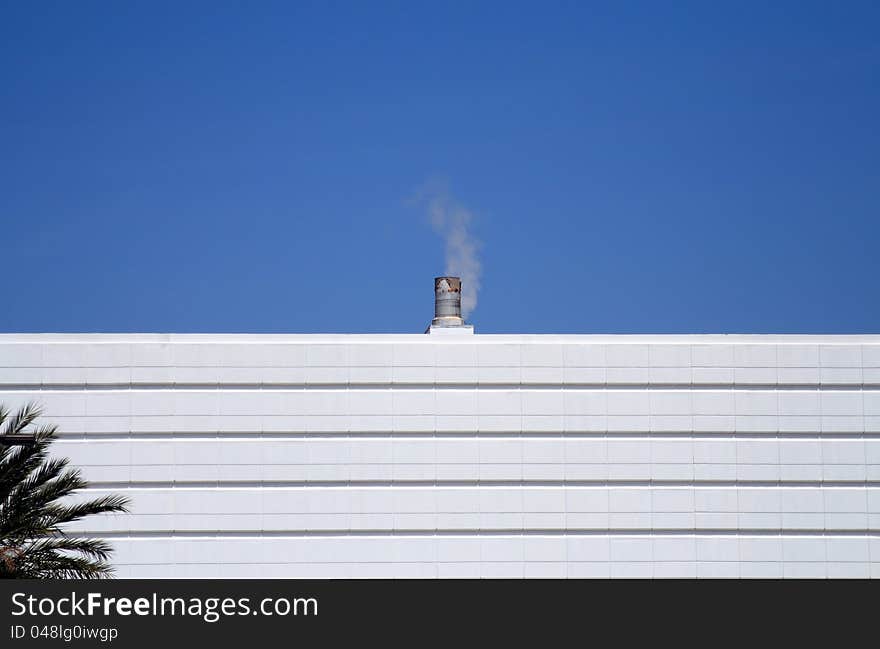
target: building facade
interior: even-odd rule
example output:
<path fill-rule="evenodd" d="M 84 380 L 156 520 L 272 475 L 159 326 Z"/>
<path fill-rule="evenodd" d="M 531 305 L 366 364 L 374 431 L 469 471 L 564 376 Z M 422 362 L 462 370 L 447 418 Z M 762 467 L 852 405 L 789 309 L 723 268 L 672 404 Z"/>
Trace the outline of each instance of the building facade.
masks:
<path fill-rule="evenodd" d="M 0 334 L 0 402 L 10 408 L 33 401 L 44 405 L 44 421 L 61 427 L 54 454 L 70 457 L 92 483 L 85 496 L 119 492 L 132 498 L 131 513 L 85 519 L 75 531 L 111 540 L 119 577 L 880 577 L 880 336 L 618 335 L 479 335 L 464 327 L 417 335 L 206 335 Z"/>

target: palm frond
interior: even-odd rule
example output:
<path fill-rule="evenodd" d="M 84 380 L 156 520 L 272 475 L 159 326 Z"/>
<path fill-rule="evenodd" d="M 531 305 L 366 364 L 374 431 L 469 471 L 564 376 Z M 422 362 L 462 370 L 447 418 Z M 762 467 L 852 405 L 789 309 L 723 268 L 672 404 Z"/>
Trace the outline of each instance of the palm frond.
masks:
<path fill-rule="evenodd" d="M 3 434 L 7 435 L 20 434 L 42 414 L 42 409 L 34 403 L 29 403 L 20 409 L 10 417 L 7 418 L 6 425 Z"/>
<path fill-rule="evenodd" d="M 11 415 L 0 405 L 0 443 L 4 435 L 21 435 L 30 428 L 35 441 L 31 444 L 15 447 L 0 445 L 0 577 L 97 579 L 112 577 L 113 570 L 109 562 L 112 552 L 112 546 L 105 540 L 78 537 L 65 531 L 65 526 L 89 516 L 127 511 L 128 499 L 122 496 L 110 495 L 73 503 L 68 499 L 88 486 L 78 469 L 69 468 L 67 458 L 49 458 L 49 448 L 56 435 L 56 426 L 32 427 L 41 413 L 39 406 L 29 404 Z"/>

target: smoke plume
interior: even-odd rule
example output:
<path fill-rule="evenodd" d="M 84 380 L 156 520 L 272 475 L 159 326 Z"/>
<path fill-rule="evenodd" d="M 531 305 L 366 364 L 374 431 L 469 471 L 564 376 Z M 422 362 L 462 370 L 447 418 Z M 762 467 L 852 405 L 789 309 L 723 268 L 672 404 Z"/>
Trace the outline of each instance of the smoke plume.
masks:
<path fill-rule="evenodd" d="M 480 285 L 481 265 L 478 254 L 480 243 L 471 232 L 473 213 L 454 200 L 446 191 L 435 189 L 423 194 L 432 226 L 445 241 L 445 274 L 460 277 L 462 281 L 462 314 L 465 319 L 477 307 Z"/>

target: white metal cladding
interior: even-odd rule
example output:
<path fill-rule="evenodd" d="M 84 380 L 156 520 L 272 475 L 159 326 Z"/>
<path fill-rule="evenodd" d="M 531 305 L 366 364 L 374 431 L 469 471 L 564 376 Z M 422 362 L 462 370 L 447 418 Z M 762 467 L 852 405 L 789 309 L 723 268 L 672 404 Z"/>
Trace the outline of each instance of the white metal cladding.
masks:
<path fill-rule="evenodd" d="M 233 335 L 36 335 L 0 335 L 0 402 L 11 408 L 36 400 L 62 432 L 54 450 L 83 468 L 93 487 L 84 494 L 124 493 L 132 498 L 131 514 L 88 519 L 76 530 L 113 540 L 120 577 L 701 576 L 880 576 L 880 336 Z"/>

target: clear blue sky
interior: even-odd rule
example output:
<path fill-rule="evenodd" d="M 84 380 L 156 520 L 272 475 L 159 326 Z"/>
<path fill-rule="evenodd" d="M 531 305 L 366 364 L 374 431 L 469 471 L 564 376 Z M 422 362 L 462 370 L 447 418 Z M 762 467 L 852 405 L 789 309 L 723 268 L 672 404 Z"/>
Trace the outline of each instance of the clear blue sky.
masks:
<path fill-rule="evenodd" d="M 481 242 L 482 290 L 472 319 L 479 332 L 880 332 L 880 6 L 877 2 L 499 3 L 52 3 L 6 2 L 0 10 L 0 212 L 3 290 L 0 331 L 325 332 L 422 332 L 432 314 L 432 277 L 444 271 L 443 244 L 411 196 L 430 179 L 444 179 L 451 196 L 473 214 L 472 232 Z"/>

